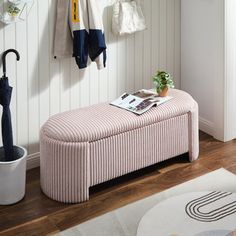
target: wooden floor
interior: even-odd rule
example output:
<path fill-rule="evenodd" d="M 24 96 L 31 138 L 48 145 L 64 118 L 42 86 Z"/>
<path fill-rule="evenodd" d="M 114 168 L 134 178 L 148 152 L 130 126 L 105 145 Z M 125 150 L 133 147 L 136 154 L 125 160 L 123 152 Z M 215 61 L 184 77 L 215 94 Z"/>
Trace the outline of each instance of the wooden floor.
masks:
<path fill-rule="evenodd" d="M 0 235 L 8 236 L 9 235 L 25 235 L 29 236 L 32 235 L 36 236 L 51 235 L 57 232 L 64 230 L 82 222 L 138 200 L 202 175 L 222 167 L 236 174 L 236 141 L 232 141 L 227 143 L 222 143 L 203 133 L 200 133 L 200 159 L 193 163 L 189 163 L 187 155 L 176 158 L 145 169 L 126 176 L 92 188 L 90 192 L 91 199 L 87 202 L 80 204 L 63 204 L 50 200 L 41 192 L 39 181 L 39 168 L 28 171 L 27 176 L 26 196 L 20 203 L 10 206 L 0 206 Z"/>

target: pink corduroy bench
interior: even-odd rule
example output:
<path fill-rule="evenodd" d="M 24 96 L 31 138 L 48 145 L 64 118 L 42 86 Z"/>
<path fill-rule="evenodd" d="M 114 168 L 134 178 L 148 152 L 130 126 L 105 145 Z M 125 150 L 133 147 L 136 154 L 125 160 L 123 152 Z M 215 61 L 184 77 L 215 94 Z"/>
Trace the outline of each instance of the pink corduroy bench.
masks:
<path fill-rule="evenodd" d="M 89 199 L 89 187 L 90 187 L 137 170 L 168 159 L 188 152 L 190 162 L 198 159 L 199 149 L 198 122 L 198 106 L 191 96 L 185 92 L 173 89 L 170 93 L 174 98 L 168 102 L 152 109 L 140 116 L 134 114 L 125 110 L 104 103 L 83 108 L 55 115 L 50 118 L 41 129 L 40 138 L 40 155 L 41 187 L 44 193 L 49 197 L 60 202 L 73 203 L 77 203 L 85 201 Z"/>

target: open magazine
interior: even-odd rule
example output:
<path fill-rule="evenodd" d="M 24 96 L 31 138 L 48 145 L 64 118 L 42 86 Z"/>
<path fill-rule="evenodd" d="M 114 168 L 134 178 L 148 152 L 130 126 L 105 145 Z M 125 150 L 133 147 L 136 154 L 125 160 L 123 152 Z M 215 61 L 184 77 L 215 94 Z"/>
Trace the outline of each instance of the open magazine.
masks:
<path fill-rule="evenodd" d="M 159 97 L 157 93 L 156 93 L 152 90 L 147 90 L 143 89 L 133 94 L 123 93 L 119 98 L 112 102 L 110 104 L 127 110 L 139 115 L 143 114 L 144 113 L 154 106 L 157 106 L 168 101 L 173 98 L 169 96 L 165 97 Z"/>

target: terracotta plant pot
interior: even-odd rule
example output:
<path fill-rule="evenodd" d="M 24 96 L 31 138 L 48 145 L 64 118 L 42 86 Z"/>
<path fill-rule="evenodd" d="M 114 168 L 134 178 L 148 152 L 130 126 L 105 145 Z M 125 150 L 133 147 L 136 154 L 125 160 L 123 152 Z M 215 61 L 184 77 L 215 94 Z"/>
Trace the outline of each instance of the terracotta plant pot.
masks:
<path fill-rule="evenodd" d="M 160 92 L 159 93 L 160 98 L 161 97 L 165 97 L 168 96 L 169 88 L 167 86 Z"/>

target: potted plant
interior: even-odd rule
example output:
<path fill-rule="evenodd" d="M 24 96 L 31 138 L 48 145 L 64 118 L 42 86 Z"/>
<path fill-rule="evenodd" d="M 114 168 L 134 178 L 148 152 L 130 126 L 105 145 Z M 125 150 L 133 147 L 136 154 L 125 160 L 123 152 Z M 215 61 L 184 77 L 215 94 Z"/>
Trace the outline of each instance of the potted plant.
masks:
<path fill-rule="evenodd" d="M 157 74 L 153 77 L 153 81 L 155 85 L 156 91 L 159 95 L 161 97 L 163 97 L 168 96 L 168 92 L 169 88 L 174 88 L 174 84 L 172 78 L 170 74 L 164 71 L 157 71 Z"/>
<path fill-rule="evenodd" d="M 18 146 L 13 146 L 13 138 L 11 118 L 10 105 L 12 91 L 12 87 L 9 86 L 8 79 L 6 75 L 6 56 L 10 51 L 16 54 L 18 61 L 20 58 L 19 54 L 15 49 L 10 49 L 3 53 L 2 57 L 3 65 L 3 76 L 0 80 L 0 103 L 3 107 L 2 112 L 2 117 L 1 121 L 2 129 L 2 137 L 3 147 L 0 147 L 0 205 L 6 205 L 13 204 L 19 201 L 24 197 L 25 193 L 26 166 L 26 162 L 27 152 L 25 148 Z"/>

